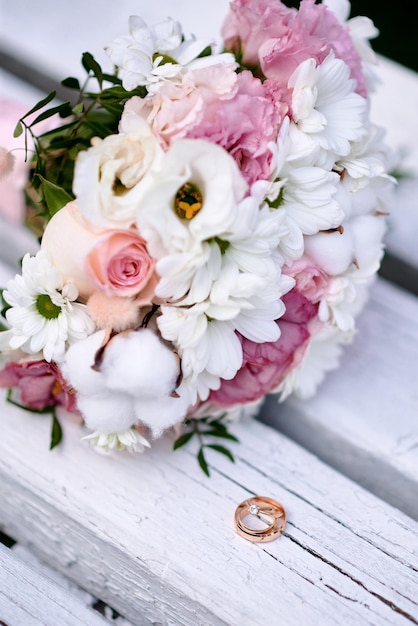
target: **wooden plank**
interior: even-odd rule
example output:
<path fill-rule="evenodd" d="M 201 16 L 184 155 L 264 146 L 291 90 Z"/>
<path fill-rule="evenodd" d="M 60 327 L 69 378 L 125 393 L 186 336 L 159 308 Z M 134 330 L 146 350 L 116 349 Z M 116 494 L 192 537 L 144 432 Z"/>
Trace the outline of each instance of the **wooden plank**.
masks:
<path fill-rule="evenodd" d="M 9 549 L 0 544 L 0 623 L 12 626 L 103 626 L 109 623 L 95 611 L 87 606 L 77 597 L 48 577 L 41 574 L 38 569 L 31 567 Z"/>
<path fill-rule="evenodd" d="M 361 488 L 270 428 L 249 419 L 234 428 L 242 442 L 233 448 L 237 458 L 235 465 L 216 454 L 211 461 L 212 478 L 208 479 L 199 469 L 191 447 L 172 452 L 168 436 L 140 457 L 126 454 L 110 456 L 97 455 L 79 441 L 82 432 L 77 424 L 66 420 L 64 445 L 48 453 L 49 419 L 20 412 L 15 406 L 2 405 L 2 437 L 0 441 L 0 489 L 3 496 L 0 526 L 93 594 L 102 598 L 135 624 L 170 623 L 248 624 L 269 623 L 334 625 L 336 614 L 344 625 L 418 624 L 418 582 L 416 559 L 418 548 L 418 524 Z M 278 498 L 288 510 L 288 527 L 280 540 L 266 544 L 251 544 L 237 535 L 233 527 L 234 509 L 244 499 L 254 493 Z"/>
<path fill-rule="evenodd" d="M 315 397 L 305 401 L 291 397 L 279 406 L 276 397 L 271 396 L 263 407 L 261 419 L 287 435 L 345 474 L 418 520 L 418 434 L 417 423 L 418 405 L 416 364 L 418 340 L 418 299 L 383 280 L 378 280 L 372 288 L 368 305 L 358 319 L 358 331 L 353 343 L 344 352 L 339 370 L 329 373 Z"/>

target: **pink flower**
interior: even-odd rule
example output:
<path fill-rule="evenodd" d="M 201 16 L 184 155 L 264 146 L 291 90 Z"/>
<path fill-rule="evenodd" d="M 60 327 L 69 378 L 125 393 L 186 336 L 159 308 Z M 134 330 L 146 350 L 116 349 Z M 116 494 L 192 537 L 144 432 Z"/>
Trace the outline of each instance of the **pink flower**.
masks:
<path fill-rule="evenodd" d="M 309 343 L 310 338 L 309 323 L 317 314 L 317 307 L 310 302 L 295 288 L 283 298 L 286 306 L 286 314 L 277 322 L 281 330 L 281 336 L 277 341 L 260 344 L 252 342 L 239 335 L 243 351 L 243 364 L 233 380 L 223 380 L 220 389 L 212 392 L 209 398 L 209 403 L 218 407 L 228 407 L 255 401 L 275 389 L 291 369 L 299 364 Z"/>
<path fill-rule="evenodd" d="M 269 142 L 275 142 L 282 121 L 288 112 L 287 91 L 267 81 L 265 85 L 248 71 L 236 74 L 233 66 L 218 65 L 188 72 L 184 77 L 181 84 L 165 83 L 154 96 L 143 99 L 134 97 L 125 105 L 124 116 L 137 114 L 145 118 L 164 149 L 168 148 L 176 138 L 192 138 L 205 139 L 222 147 L 234 157 L 244 177 L 250 185 L 260 179 L 268 179 L 272 154 L 269 148 Z"/>
<path fill-rule="evenodd" d="M 154 261 L 147 252 L 145 240 L 134 230 L 111 230 L 101 236 L 86 257 L 85 264 L 86 272 L 95 287 L 109 295 L 124 296 L 133 296 L 138 294 L 144 289 L 154 272 Z"/>
<path fill-rule="evenodd" d="M 344 61 L 350 69 L 351 78 L 357 81 L 356 92 L 363 96 L 367 95 L 365 80 L 362 70 L 362 62 L 347 28 L 342 25 L 335 14 L 324 4 L 315 4 L 315 0 L 302 0 L 299 10 L 286 8 L 279 0 L 234 0 L 223 27 L 223 34 L 226 48 L 242 52 L 242 61 L 244 65 L 259 67 L 259 71 L 266 77 L 286 85 L 291 74 L 295 71 L 299 64 L 309 58 L 314 58 L 319 65 L 332 50 L 336 57 Z"/>
<path fill-rule="evenodd" d="M 278 0 L 233 0 L 230 4 L 230 11 L 225 18 L 222 31 L 225 47 L 237 54 L 242 54 L 242 61 L 244 65 L 256 67 L 259 63 L 259 47 L 269 39 L 278 39 L 288 35 L 292 21 L 297 12 L 295 8 L 288 8 Z"/>
<path fill-rule="evenodd" d="M 234 97 L 223 101 L 215 100 L 205 107 L 200 125 L 192 127 L 187 133 L 187 137 L 206 139 L 221 146 L 233 156 L 247 182 L 251 185 L 257 180 L 269 178 L 272 154 L 269 148 L 270 142 L 275 142 L 282 121 L 287 111 L 285 104 L 282 108 L 277 107 L 270 97 L 263 84 L 248 71 L 244 71 L 238 75 L 238 89 Z"/>
<path fill-rule="evenodd" d="M 211 102 L 229 99 L 234 96 L 237 90 L 237 76 L 234 65 L 218 64 L 187 72 L 183 77 L 181 82 L 165 81 L 156 93 L 146 98 L 134 97 L 127 101 L 121 118 L 120 129 L 123 130 L 127 119 L 137 115 L 145 119 L 151 127 L 161 146 L 166 150 L 171 144 L 174 139 L 186 137 L 189 130 L 199 125 L 202 119 L 204 110 Z"/>
<path fill-rule="evenodd" d="M 32 410 L 41 410 L 47 407 L 52 407 L 57 405 L 61 406 L 70 412 L 76 412 L 76 405 L 75 394 L 71 392 L 71 389 L 62 376 L 61 372 L 57 365 L 53 362 L 47 362 L 43 360 L 37 361 L 27 361 L 19 363 L 9 362 L 0 373 L 0 387 L 7 388 L 18 388 L 22 404 Z"/>
<path fill-rule="evenodd" d="M 0 177 L 0 213 L 4 215 L 11 221 L 17 223 L 21 222 L 24 214 L 25 203 L 23 190 L 27 182 L 29 173 L 29 163 L 25 162 L 24 151 L 24 137 L 13 138 L 13 132 L 19 118 L 26 113 L 26 109 L 21 104 L 12 100 L 2 99 L 0 102 L 0 142 L 2 158 L 4 161 L 8 157 L 8 171 L 4 170 L 4 176 Z M 10 154 L 8 150 L 14 150 Z"/>
<path fill-rule="evenodd" d="M 0 98 L 0 213 L 6 216 L 11 222 L 20 223 L 24 217 L 25 207 L 24 189 L 28 181 L 29 175 L 30 160 L 33 150 L 33 142 L 29 134 L 27 138 L 28 158 L 25 161 L 25 138 L 24 134 L 14 139 L 13 133 L 19 118 L 27 113 L 27 109 L 22 103 L 12 99 Z M 56 115 L 36 125 L 35 131 L 38 135 L 56 126 L 60 118 Z M 27 124 L 36 117 L 37 112 L 26 118 Z"/>
<path fill-rule="evenodd" d="M 307 31 L 311 37 L 315 37 L 318 41 L 318 50 L 316 58 L 320 64 L 326 57 L 330 49 L 334 51 L 336 57 L 344 61 L 350 69 L 350 77 L 357 82 L 356 92 L 364 97 L 367 96 L 366 80 L 362 68 L 362 60 L 354 44 L 348 29 L 340 23 L 335 13 L 324 4 L 315 4 L 315 0 L 302 0 L 297 19 L 303 23 Z M 325 53 L 322 49 L 327 41 L 329 48 Z"/>
<path fill-rule="evenodd" d="M 94 291 L 101 290 L 108 295 L 121 296 L 141 296 L 145 294 L 147 302 L 151 302 L 155 285 L 154 262 L 147 251 L 145 242 L 136 230 L 105 229 L 94 227 L 80 212 L 76 202 L 70 202 L 50 219 L 45 229 L 41 244 L 42 248 L 48 250 L 52 262 L 62 274 L 64 280 L 72 282 L 78 290 L 81 297 L 86 300 Z M 77 254 L 74 254 L 74 242 L 77 242 Z"/>
<path fill-rule="evenodd" d="M 320 301 L 323 296 L 328 292 L 330 281 L 330 276 L 306 255 L 304 254 L 301 258 L 296 261 L 290 266 L 283 266 L 283 272 L 296 279 L 296 287 L 299 292 L 312 303 L 316 303 Z"/>

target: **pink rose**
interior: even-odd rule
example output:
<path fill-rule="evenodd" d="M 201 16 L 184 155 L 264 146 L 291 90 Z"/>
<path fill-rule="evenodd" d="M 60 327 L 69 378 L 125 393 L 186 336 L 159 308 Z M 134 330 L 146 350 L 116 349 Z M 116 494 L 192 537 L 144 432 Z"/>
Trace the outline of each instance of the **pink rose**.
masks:
<path fill-rule="evenodd" d="M 9 362 L 0 373 L 0 387 L 7 388 L 18 388 L 22 404 L 32 410 L 40 410 L 58 405 L 70 412 L 77 412 L 76 405 L 75 394 L 71 392 L 71 389 L 62 376 L 61 372 L 57 365 L 53 362 L 47 362 L 43 360 L 37 361 L 27 361 L 19 363 Z"/>
<path fill-rule="evenodd" d="M 86 273 L 97 288 L 109 295 L 125 296 L 133 296 L 139 294 L 145 287 L 153 274 L 155 263 L 148 253 L 145 240 L 134 230 L 111 230 L 100 237 L 87 256 L 85 262 Z"/>
<path fill-rule="evenodd" d="M 53 216 L 46 226 L 42 239 L 41 247 L 49 252 L 52 262 L 61 273 L 65 281 L 70 281 L 76 286 L 82 299 L 87 299 L 94 292 L 99 290 L 109 295 L 125 297 L 146 295 L 147 302 L 151 302 L 155 285 L 154 261 L 148 253 L 145 242 L 135 229 L 124 230 L 114 229 L 105 229 L 94 227 L 80 212 L 76 202 L 71 202 Z M 77 254 L 73 253 L 75 244 Z"/>
<path fill-rule="evenodd" d="M 275 389 L 288 373 L 300 363 L 310 340 L 309 323 L 317 314 L 317 308 L 295 289 L 283 297 L 286 307 L 286 314 L 277 322 L 281 330 L 281 336 L 277 341 L 260 344 L 239 336 L 243 350 L 243 364 L 233 380 L 223 380 L 220 389 L 210 393 L 209 403 L 218 407 L 228 407 L 255 401 Z"/>
<path fill-rule="evenodd" d="M 301 258 L 296 261 L 290 266 L 283 266 L 283 272 L 296 279 L 296 287 L 299 292 L 312 303 L 317 303 L 328 291 L 331 278 L 327 273 L 307 256 L 304 254 Z"/>

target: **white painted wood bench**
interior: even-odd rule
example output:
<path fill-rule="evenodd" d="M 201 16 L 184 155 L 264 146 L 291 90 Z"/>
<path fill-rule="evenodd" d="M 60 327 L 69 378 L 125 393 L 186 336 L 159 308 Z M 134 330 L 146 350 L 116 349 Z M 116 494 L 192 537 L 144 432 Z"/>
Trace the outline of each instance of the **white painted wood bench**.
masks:
<path fill-rule="evenodd" d="M 0 544 L 0 623 L 5 623 L 11 626 L 49 626 L 53 624 L 61 626 L 106 626 L 108 622 L 76 595 L 73 590 L 69 591 L 28 563 L 13 552 Z"/>
<path fill-rule="evenodd" d="M 0 405 L 0 528 L 54 568 L 114 608 L 134 624 L 230 624 L 335 625 L 418 624 L 418 382 L 415 364 L 418 352 L 418 297 L 379 277 L 360 321 L 355 343 L 345 351 L 341 368 L 328 376 L 317 397 L 306 403 L 290 400 L 279 406 L 274 398 L 269 399 L 260 417 L 275 428 L 256 421 L 241 422 L 234 429 L 241 442 L 233 447 L 237 464 L 213 455 L 210 480 L 198 469 L 193 449 L 170 450 L 172 443 L 167 437 L 142 456 L 99 457 L 80 442 L 80 427 L 65 420 L 64 445 L 48 453 L 49 419 L 24 413 L 2 401 Z M 77 73 L 81 50 L 95 52 L 116 35 L 125 32 L 127 15 L 138 11 L 150 21 L 174 13 L 189 32 L 214 35 L 228 1 L 218 0 L 200 5 L 198 25 L 191 0 L 178 0 L 175 7 L 165 0 L 157 7 L 126 0 L 119 2 L 116 18 L 108 19 L 105 7 L 114 3 L 102 2 L 99 17 L 96 7 L 78 0 L 63 6 L 44 0 L 34 13 L 29 0 L 20 0 L 18 8 L 8 4 L 0 30 L 2 44 L 55 78 Z M 418 269 L 414 232 L 418 232 L 418 156 L 417 131 L 418 77 L 412 72 L 381 58 L 382 85 L 374 104 L 376 122 L 388 127 L 388 138 L 393 147 L 411 149 L 405 163 L 416 172 L 417 180 L 405 181 L 398 188 L 388 236 L 388 252 Z M 45 625 L 64 624 L 74 598 L 68 592 L 65 601 L 56 602 L 56 589 L 49 579 L 4 550 L 0 551 L 0 621 L 16 626 L 20 611 L 28 611 L 33 598 L 25 586 L 36 590 L 39 606 L 47 615 L 49 603 L 57 605 Z M 271 544 L 248 544 L 233 531 L 233 516 L 236 505 L 252 493 L 279 498 L 289 514 L 285 535 Z M 16 263 L 30 242 L 27 233 L 0 225 L 0 283 L 15 271 Z M 15 94 L 30 106 L 38 97 L 30 87 L 1 71 L 0 94 Z M 392 91 L 405 94 L 401 117 L 393 104 Z M 77 32 L 77 38 L 63 37 L 63 31 Z"/>

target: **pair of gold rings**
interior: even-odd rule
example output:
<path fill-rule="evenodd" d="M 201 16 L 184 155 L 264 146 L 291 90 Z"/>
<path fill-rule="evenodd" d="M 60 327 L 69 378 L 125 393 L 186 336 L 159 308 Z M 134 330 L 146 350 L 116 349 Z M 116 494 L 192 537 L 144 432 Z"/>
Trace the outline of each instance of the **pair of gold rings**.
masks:
<path fill-rule="evenodd" d="M 286 524 L 286 513 L 284 507 L 274 499 L 266 497 L 256 496 L 245 500 L 238 506 L 235 512 L 235 523 L 238 534 L 244 538 L 252 542 L 269 542 L 279 537 L 282 533 Z"/>

